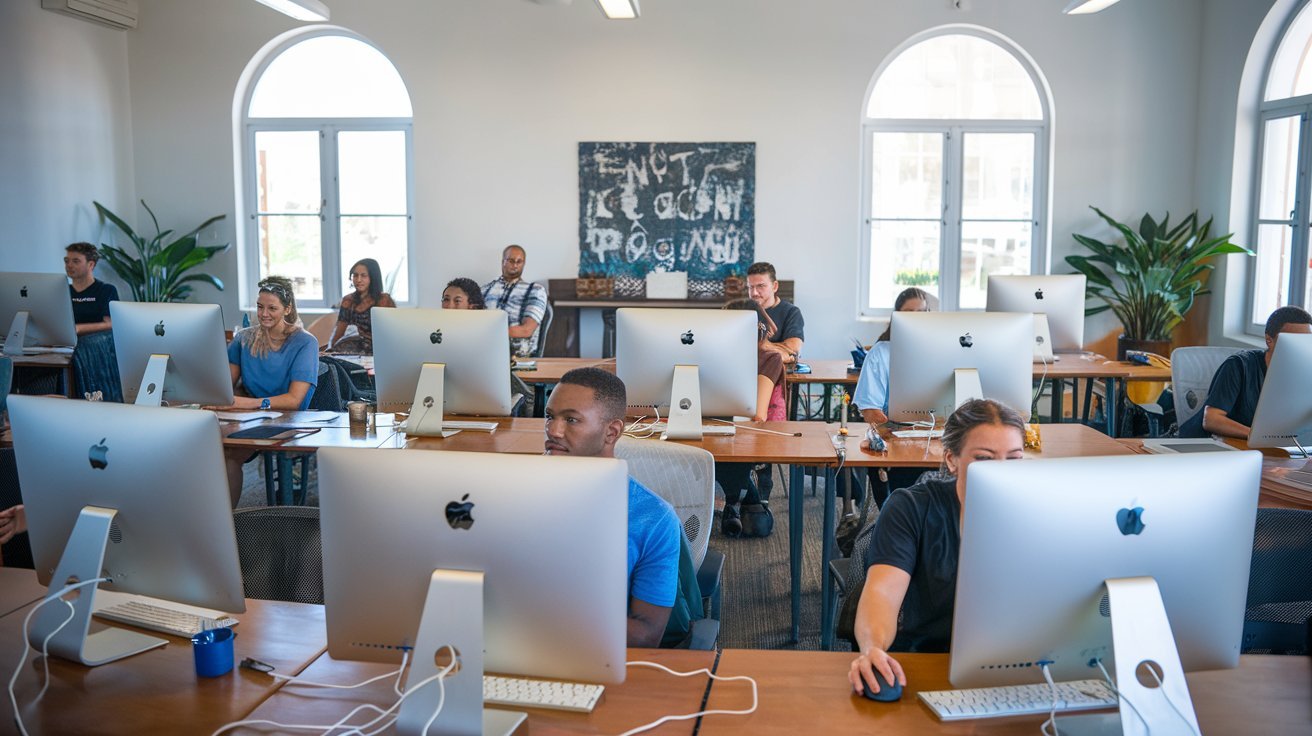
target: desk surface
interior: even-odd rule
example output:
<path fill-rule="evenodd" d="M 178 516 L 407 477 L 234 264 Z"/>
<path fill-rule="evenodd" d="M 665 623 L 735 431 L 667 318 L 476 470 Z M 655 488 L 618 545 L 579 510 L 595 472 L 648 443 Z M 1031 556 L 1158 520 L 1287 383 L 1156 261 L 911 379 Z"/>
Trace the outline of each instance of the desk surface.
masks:
<path fill-rule="evenodd" d="M 1170 380 L 1170 369 L 1153 366 L 1144 366 L 1128 362 L 1107 360 L 1104 356 L 1092 353 L 1060 354 L 1059 360 L 1045 366 L 1041 362 L 1033 365 L 1033 375 L 1035 379 L 1046 377 L 1052 379 L 1093 378 L 1116 378 L 1134 380 Z M 811 372 L 806 374 L 788 373 L 785 380 L 790 383 L 856 384 L 860 372 L 847 372 L 847 366 L 851 365 L 851 360 L 805 359 L 801 361 L 811 366 Z"/>
<path fill-rule="evenodd" d="M 706 716 L 699 733 L 714 736 L 721 734 L 798 733 L 815 732 L 818 722 L 830 733 L 920 734 L 929 732 L 949 734 L 1035 734 L 1046 715 L 941 723 L 915 694 L 919 691 L 952 689 L 947 677 L 948 654 L 904 654 L 896 657 L 907 672 L 908 684 L 900 701 L 884 704 L 852 695 L 846 677 L 853 653 L 744 650 L 724 650 L 716 670 L 717 676 L 750 675 L 758 680 L 760 705 L 751 716 Z M 1244 656 L 1238 669 L 1186 674 L 1202 731 L 1211 734 L 1281 734 L 1308 733 L 1312 725 L 1312 662 L 1308 657 Z M 742 682 L 714 682 L 707 708 L 741 709 L 750 705 L 750 693 Z"/>
<path fill-rule="evenodd" d="M 1304 458 L 1291 458 L 1282 449 L 1263 449 L 1263 465 L 1258 506 L 1266 508 L 1286 508 L 1312 510 L 1312 491 L 1306 487 L 1287 482 L 1286 477 L 1290 471 L 1302 469 L 1309 461 Z M 1137 439 L 1118 440 L 1137 452 L 1147 452 L 1142 445 L 1142 441 Z M 1238 439 L 1225 439 L 1227 443 L 1242 450 L 1250 449 L 1245 441 Z"/>
<path fill-rule="evenodd" d="M 860 448 L 860 443 L 864 438 L 864 425 L 854 424 L 848 428 L 857 434 L 847 437 L 846 465 L 854 467 L 938 467 L 942 461 L 942 445 L 939 439 L 901 439 L 891 436 L 886 429 L 882 433 L 887 443 L 887 452 L 876 453 Z M 1025 450 L 1026 458 L 1079 457 L 1132 454 L 1136 451 L 1126 444 L 1111 438 L 1099 431 L 1081 424 L 1038 424 L 1041 440 L 1040 450 Z M 837 424 L 824 425 L 828 435 L 836 432 Z M 818 424 L 813 421 L 799 424 Z"/>
<path fill-rule="evenodd" d="M 17 681 L 16 693 L 28 731 L 34 734 L 128 734 L 178 732 L 184 722 L 189 733 L 206 733 L 246 715 L 277 689 L 277 683 L 266 675 L 243 669 L 219 678 L 197 678 L 189 641 L 169 636 L 169 645 L 93 669 L 54 658 L 50 663 L 51 686 L 40 702 L 33 703 L 42 679 L 38 656 L 30 654 Z M 326 649 L 323 608 L 315 605 L 249 600 L 246 613 L 238 614 L 235 660 L 251 656 L 273 664 L 280 673 L 295 673 L 321 655 Z M 31 571 L 0 567 L 0 611 L 7 611 L 46 593 Z M 7 682 L 25 644 L 21 633 L 26 609 L 0 620 L 0 662 Z M 17 732 L 7 701 L 0 724 L 0 733 Z"/>

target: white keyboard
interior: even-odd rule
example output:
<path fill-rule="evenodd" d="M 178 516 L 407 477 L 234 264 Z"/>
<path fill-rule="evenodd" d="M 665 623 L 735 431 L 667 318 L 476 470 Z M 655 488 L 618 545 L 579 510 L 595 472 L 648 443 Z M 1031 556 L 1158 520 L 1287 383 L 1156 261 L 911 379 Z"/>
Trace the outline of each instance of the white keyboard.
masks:
<path fill-rule="evenodd" d="M 603 685 L 515 678 L 489 675 L 483 677 L 483 696 L 485 704 L 521 708 L 543 708 L 588 713 L 595 708 L 604 690 Z"/>
<path fill-rule="evenodd" d="M 902 439 L 914 439 L 939 438 L 943 437 L 944 429 L 938 429 L 930 430 L 926 429 L 909 429 L 905 430 L 896 430 L 892 431 L 893 436 Z"/>
<path fill-rule="evenodd" d="M 734 424 L 720 424 L 702 424 L 701 428 L 703 436 L 736 436 L 737 428 Z M 651 428 L 654 431 L 665 432 L 668 426 L 666 421 L 661 421 L 653 424 Z"/>
<path fill-rule="evenodd" d="M 58 354 L 71 355 L 74 351 L 74 347 L 37 346 L 25 346 L 22 350 L 23 355 Z"/>
<path fill-rule="evenodd" d="M 237 619 L 230 617 L 213 618 L 186 611 L 150 604 L 135 600 L 130 600 L 93 611 L 94 615 L 106 619 L 158 632 L 186 638 L 190 638 L 196 634 L 208 629 L 234 626 L 238 623 Z"/>
<path fill-rule="evenodd" d="M 441 425 L 442 432 L 454 432 L 463 430 L 470 431 L 494 432 L 498 426 L 496 422 L 482 421 L 453 421 L 444 419 Z M 408 431 L 408 419 L 396 425 L 395 429 L 400 432 L 404 432 Z"/>
<path fill-rule="evenodd" d="M 942 721 L 1050 713 L 1053 708 L 1053 693 L 1048 684 L 1042 684 L 955 690 L 920 692 L 919 696 Z M 1093 710 L 1117 707 L 1119 700 L 1103 680 L 1081 680 L 1056 683 L 1058 712 Z"/>

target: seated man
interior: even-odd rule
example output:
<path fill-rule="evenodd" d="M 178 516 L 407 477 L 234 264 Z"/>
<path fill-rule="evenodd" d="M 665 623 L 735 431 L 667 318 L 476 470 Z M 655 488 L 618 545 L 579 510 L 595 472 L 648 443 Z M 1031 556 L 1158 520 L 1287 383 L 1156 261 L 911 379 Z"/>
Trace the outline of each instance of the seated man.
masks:
<path fill-rule="evenodd" d="M 800 309 L 795 305 L 779 298 L 777 292 L 779 287 L 774 266 L 766 262 L 758 262 L 749 266 L 747 273 L 748 296 L 763 308 L 777 327 L 765 347 L 780 353 L 786 366 L 796 363 L 804 342 L 804 321 Z"/>
<path fill-rule="evenodd" d="M 70 292 L 76 326 L 76 332 L 79 337 L 87 334 L 112 329 L 109 303 L 119 299 L 116 287 L 95 278 L 94 271 L 99 259 L 99 250 L 93 245 L 84 241 L 67 245 L 64 260 L 65 273 L 70 279 Z"/>
<path fill-rule="evenodd" d="M 1277 309 L 1269 316 L 1265 328 L 1265 350 L 1257 349 L 1243 351 L 1229 357 L 1221 364 L 1212 380 L 1204 407 L 1180 427 L 1180 437 L 1206 437 L 1210 434 L 1245 439 L 1249 437 L 1251 425 L 1266 374 L 1278 337 L 1282 333 L 1312 333 L 1312 315 L 1299 307 L 1285 306 Z"/>
<path fill-rule="evenodd" d="M 681 530 L 675 513 L 668 503 L 630 477 L 628 489 L 629 502 L 628 535 L 629 614 L 627 642 L 630 647 L 659 647 L 677 594 Z M 584 457 L 614 457 L 614 446 L 623 433 L 626 392 L 623 382 L 613 374 L 597 368 L 577 368 L 565 373 L 548 400 L 545 412 L 545 450 L 547 455 L 568 455 Z"/>
<path fill-rule="evenodd" d="M 539 284 L 522 280 L 522 274 L 526 260 L 525 250 L 519 245 L 509 245 L 503 250 L 502 276 L 484 285 L 481 291 L 486 309 L 502 309 L 508 315 L 512 357 L 534 357 L 539 340 L 546 337 L 538 334 L 538 328 L 546 313 L 546 290 Z"/>

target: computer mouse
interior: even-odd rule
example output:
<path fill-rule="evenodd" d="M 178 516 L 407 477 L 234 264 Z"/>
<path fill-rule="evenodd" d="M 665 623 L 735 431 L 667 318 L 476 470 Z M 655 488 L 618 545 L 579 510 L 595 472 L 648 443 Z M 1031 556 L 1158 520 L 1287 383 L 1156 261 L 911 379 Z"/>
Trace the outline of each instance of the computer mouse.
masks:
<path fill-rule="evenodd" d="M 901 698 L 903 689 L 901 685 L 895 683 L 889 683 L 876 668 L 874 674 L 880 688 L 878 692 L 871 691 L 870 686 L 863 681 L 863 694 L 865 698 L 881 702 L 894 702 Z"/>

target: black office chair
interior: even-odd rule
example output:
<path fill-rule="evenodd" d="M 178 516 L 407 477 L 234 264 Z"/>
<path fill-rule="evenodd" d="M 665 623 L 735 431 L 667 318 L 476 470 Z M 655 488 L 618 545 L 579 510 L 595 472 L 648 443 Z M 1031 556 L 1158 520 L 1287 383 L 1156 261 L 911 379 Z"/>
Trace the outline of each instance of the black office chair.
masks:
<path fill-rule="evenodd" d="M 261 452 L 264 469 L 267 506 L 278 505 L 281 490 L 288 489 L 292 505 L 305 505 L 313 453 L 290 453 L 274 450 Z M 339 361 L 326 356 L 320 356 L 318 380 L 307 409 L 313 411 L 345 411 L 350 394 L 349 379 Z"/>
<path fill-rule="evenodd" d="M 234 511 L 233 519 L 246 598 L 320 604 L 324 601 L 319 511 L 318 507 L 284 506 L 247 508 Z"/>
<path fill-rule="evenodd" d="M 1312 511 L 1280 508 L 1258 508 L 1245 617 L 1242 651 L 1248 653 L 1308 654 L 1312 627 L 1312 563 Z"/>
<path fill-rule="evenodd" d="M 22 503 L 14 448 L 0 448 L 0 511 Z M 34 566 L 28 534 L 25 532 L 16 536 L 0 548 L 0 556 L 3 560 L 3 566 L 32 569 Z M 5 364 L 10 360 L 4 357 Z"/>
<path fill-rule="evenodd" d="M 545 304 L 545 309 L 543 318 L 537 330 L 538 339 L 534 354 L 536 358 L 544 357 L 547 340 L 547 336 L 553 320 L 554 310 L 549 299 Z"/>

